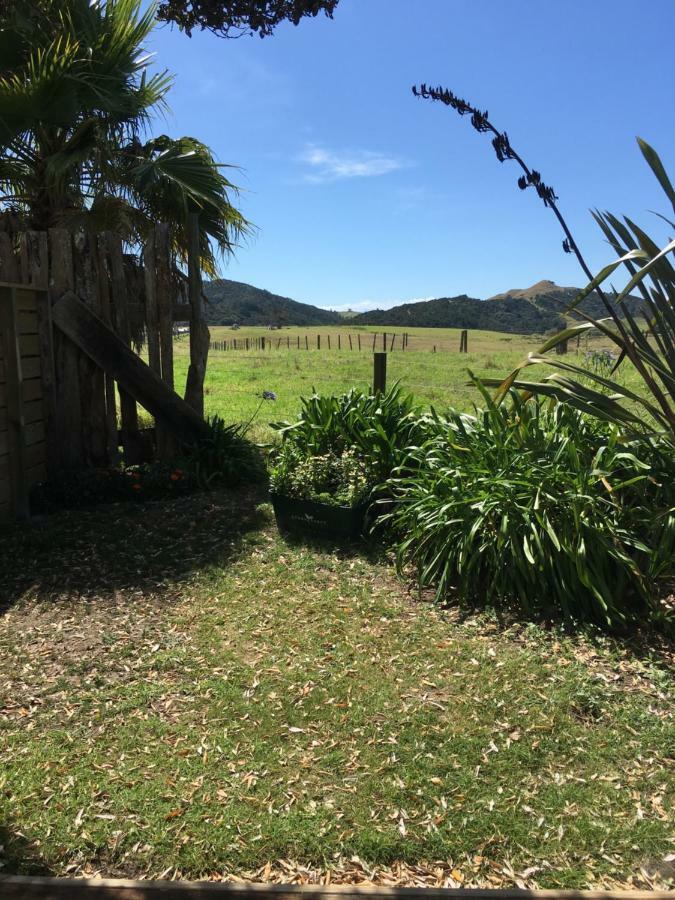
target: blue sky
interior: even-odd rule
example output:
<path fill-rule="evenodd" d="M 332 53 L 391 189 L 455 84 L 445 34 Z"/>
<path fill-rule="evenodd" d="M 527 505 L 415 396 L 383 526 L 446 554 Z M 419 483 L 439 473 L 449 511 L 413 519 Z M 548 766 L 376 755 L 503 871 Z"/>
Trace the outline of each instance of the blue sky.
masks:
<path fill-rule="evenodd" d="M 649 210 L 665 211 L 659 191 L 636 146 L 635 135 L 643 136 L 659 151 L 669 171 L 675 171 L 675 120 L 673 116 L 675 7 L 673 0 L 650 0 L 645 4 L 616 0 L 340 0 L 333 22 L 323 18 L 280 27 L 273 37 L 223 40 L 204 32 L 189 38 L 166 26 L 156 29 L 152 44 L 158 63 L 177 74 L 166 122 L 155 125 L 173 135 L 192 134 L 210 145 L 220 161 L 240 166 L 231 177 L 242 189 L 239 205 L 258 230 L 222 268 L 222 274 L 306 302 L 333 308 L 375 308 L 411 300 L 464 293 L 482 298 L 547 277 L 567 286 L 584 283 L 573 258 L 562 253 L 559 226 L 531 191 L 521 193 L 515 183 L 519 173 L 514 163 L 498 164 L 486 135 L 479 135 L 451 110 L 411 96 L 412 83 L 443 84 L 488 112 L 498 128 L 506 129 L 516 150 L 558 191 L 561 207 L 594 270 L 611 256 L 587 210 L 593 206 L 631 215 L 660 234 L 660 226 Z"/>

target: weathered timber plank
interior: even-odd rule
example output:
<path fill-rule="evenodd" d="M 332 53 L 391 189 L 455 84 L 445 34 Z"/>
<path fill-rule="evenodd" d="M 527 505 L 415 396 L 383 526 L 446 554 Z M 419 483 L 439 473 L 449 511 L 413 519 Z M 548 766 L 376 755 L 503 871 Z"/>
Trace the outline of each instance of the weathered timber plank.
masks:
<path fill-rule="evenodd" d="M 43 421 L 44 416 L 43 409 L 43 405 L 41 399 L 24 404 L 23 410 L 25 426 L 39 421 Z M 0 414 L 0 428 L 2 428 L 2 417 Z"/>
<path fill-rule="evenodd" d="M 366 897 L 384 900 L 675 900 L 675 892 L 655 891 L 580 891 L 569 890 L 470 889 L 389 887 L 373 885 L 302 885 L 161 881 L 135 881 L 100 879 L 47 878 L 24 876 L 0 876 L 0 889 L 4 900 L 108 900 L 200 900 L 205 897 L 216 897 L 231 900 L 346 900 Z"/>
<path fill-rule="evenodd" d="M 24 436 L 26 447 L 28 447 L 41 442 L 46 441 L 46 432 L 45 423 L 41 420 L 25 425 Z M 2 436 L 3 432 L 0 432 L 0 449 L 2 444 Z"/>
<path fill-rule="evenodd" d="M 38 357 L 40 351 L 39 338 L 37 334 L 33 335 L 19 335 L 19 345 L 22 358 L 23 357 Z"/>
<path fill-rule="evenodd" d="M 49 282 L 48 265 L 48 240 L 46 232 L 28 231 L 21 234 L 19 238 L 19 242 L 21 281 L 25 284 L 37 289 L 46 290 Z"/>
<path fill-rule="evenodd" d="M 46 480 L 47 470 L 46 463 L 43 462 L 28 469 L 26 473 L 26 477 L 29 489 L 35 484 Z"/>
<path fill-rule="evenodd" d="M 42 399 L 42 386 L 40 378 L 34 378 L 30 379 L 22 379 L 21 395 L 22 403 L 29 403 L 33 401 Z M 7 382 L 0 384 L 0 407 L 6 408 L 9 404 L 8 399 L 10 388 Z"/>
<path fill-rule="evenodd" d="M 22 356 L 22 365 L 24 378 L 28 379 L 37 378 L 42 378 L 43 382 L 43 396 L 44 394 L 44 380 L 42 372 L 41 362 L 39 357 L 31 356 L 30 357 Z M 4 380 L 2 376 L 4 363 L 0 363 L 0 382 Z"/>
<path fill-rule="evenodd" d="M 129 319 L 129 293 L 120 236 L 108 231 L 106 240 L 111 279 L 111 304 L 114 327 L 118 335 L 126 346 L 131 346 L 131 335 Z M 141 440 L 138 425 L 138 414 L 136 402 L 129 393 L 120 388 L 119 393 L 120 403 L 121 435 L 125 464 L 130 465 L 139 464 L 142 460 Z"/>
<path fill-rule="evenodd" d="M 86 354 L 79 353 L 78 360 L 82 409 L 82 438 L 85 465 L 105 466 L 107 461 L 105 377 L 103 373 Z M 100 296 L 97 287 L 96 256 L 96 238 L 92 233 L 85 235 L 77 235 L 74 244 L 75 291 L 81 301 L 97 315 L 101 314 Z"/>
<path fill-rule="evenodd" d="M 0 232 L 0 282 L 7 284 L 16 284 L 20 279 L 20 271 L 18 261 L 14 251 L 12 238 L 5 232 Z"/>
<path fill-rule="evenodd" d="M 18 310 L 18 330 L 20 335 L 37 335 L 38 329 L 37 312 L 35 308 L 31 310 Z"/>
<path fill-rule="evenodd" d="M 42 381 L 42 393 L 46 433 L 49 449 L 48 458 L 51 471 L 56 471 L 59 462 L 56 429 L 57 408 L 54 351 L 51 317 L 51 304 L 49 294 L 49 237 L 47 232 L 28 232 L 22 236 L 20 248 L 22 276 L 25 283 L 30 284 L 34 290 L 30 292 L 22 292 L 26 308 L 35 310 L 35 332 L 37 336 L 40 373 Z M 28 377 L 28 368 L 24 366 L 24 376 Z M 24 333 L 34 333 L 28 331 L 27 325 Z"/>
<path fill-rule="evenodd" d="M 97 285 L 101 318 L 109 327 L 113 327 L 111 300 L 111 277 L 108 258 L 107 239 L 105 234 L 97 235 L 96 246 Z M 118 442 L 116 390 L 114 381 L 110 375 L 104 374 L 105 433 L 107 465 L 116 465 L 118 461 Z"/>
<path fill-rule="evenodd" d="M 6 524 L 11 518 L 11 513 L 10 508 L 8 502 L 0 502 L 0 523 Z"/>
<path fill-rule="evenodd" d="M 7 431 L 0 431 L 0 460 L 9 453 L 9 439 Z"/>
<path fill-rule="evenodd" d="M 28 379 L 24 378 L 22 389 L 22 399 L 23 403 L 27 403 L 36 400 L 42 399 L 43 391 L 41 378 L 36 378 Z"/>
<path fill-rule="evenodd" d="M 46 446 L 44 442 L 40 442 L 30 446 L 26 446 L 25 453 L 26 470 L 29 471 L 35 467 L 45 463 L 46 461 Z"/>
<path fill-rule="evenodd" d="M 57 415 L 55 361 L 54 354 L 53 329 L 51 317 L 51 302 L 47 291 L 40 291 L 37 295 L 37 317 L 39 350 L 40 354 L 39 359 L 24 359 L 24 372 L 27 378 L 39 374 L 42 383 L 44 420 L 45 424 L 45 438 L 48 449 L 47 463 L 50 474 L 55 474 L 59 467 Z"/>
<path fill-rule="evenodd" d="M 56 417 L 58 424 L 59 439 L 58 443 L 57 464 L 69 469 L 81 467 L 83 461 L 83 455 L 81 437 L 81 415 L 80 386 L 78 370 L 78 359 L 79 351 L 65 335 L 55 331 L 53 336 L 54 344 Z M 60 229 L 52 229 L 49 233 L 51 256 L 51 265 L 49 299 L 52 307 L 64 292 L 74 289 L 74 279 L 71 236 L 67 231 Z"/>
<path fill-rule="evenodd" d="M 20 313 L 32 312 L 36 312 L 37 306 L 37 292 L 35 290 L 28 288 L 27 289 L 21 288 L 18 292 L 18 300 L 17 305 Z"/>
<path fill-rule="evenodd" d="M 6 407 L 0 405 L 0 431 L 7 430 L 8 425 L 7 416 L 7 412 Z"/>
<path fill-rule="evenodd" d="M 164 384 L 158 374 L 147 365 L 98 317 L 82 303 L 73 293 L 69 291 L 53 306 L 53 319 L 56 326 L 65 334 L 103 370 L 112 376 L 124 390 L 128 392 L 183 443 L 190 443 L 206 435 L 209 431 L 202 418 L 174 392 Z"/>
<path fill-rule="evenodd" d="M 22 395 L 23 389 L 23 380 L 18 331 L 17 288 L 0 289 L 0 329 L 3 346 L 3 355 L 6 366 L 6 381 L 3 389 L 6 395 L 7 427 L 9 451 L 10 493 L 13 515 L 19 519 L 25 519 L 29 517 L 28 485 L 26 481 L 26 465 L 24 436 L 23 432 L 25 424 Z"/>

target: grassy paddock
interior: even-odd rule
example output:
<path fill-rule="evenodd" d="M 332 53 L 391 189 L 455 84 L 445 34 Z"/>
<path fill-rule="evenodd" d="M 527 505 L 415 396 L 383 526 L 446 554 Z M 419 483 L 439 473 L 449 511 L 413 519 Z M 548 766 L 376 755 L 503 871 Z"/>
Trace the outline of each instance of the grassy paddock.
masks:
<path fill-rule="evenodd" d="M 343 327 L 317 329 L 287 328 L 276 331 L 260 328 L 238 329 L 212 327 L 212 341 L 237 339 L 238 343 L 264 336 L 271 350 L 210 351 L 208 364 L 205 401 L 207 413 L 220 415 L 229 421 L 247 421 L 256 411 L 262 390 L 273 390 L 279 398 L 275 404 L 266 404 L 257 418 L 253 434 L 260 439 L 270 437 L 266 422 L 295 416 L 299 408 L 299 398 L 311 393 L 313 387 L 323 393 L 342 392 L 354 386 L 366 389 L 372 384 L 372 336 L 376 331 L 378 351 L 382 346 L 381 332 L 373 328 L 348 329 Z M 441 409 L 451 406 L 464 410 L 481 401 L 478 392 L 467 384 L 467 369 L 484 378 L 505 375 L 531 351 L 541 345 L 544 337 L 506 334 L 483 331 L 469 331 L 469 354 L 458 353 L 460 331 L 456 329 L 418 329 L 410 329 L 409 350 L 393 349 L 388 358 L 388 382 L 400 380 L 404 388 L 414 394 L 422 405 L 433 405 Z M 183 335 L 175 344 L 176 384 L 184 385 L 189 359 L 189 339 Z M 599 349 L 609 345 L 598 338 L 587 343 L 584 338 L 579 353 L 571 352 L 567 359 L 582 363 L 587 348 Z M 357 332 L 362 335 L 362 351 L 349 350 L 347 333 L 352 333 L 353 346 Z M 404 329 L 389 329 L 388 342 L 396 331 L 399 337 Z M 321 350 L 316 349 L 316 335 L 321 334 Z M 337 334 L 341 336 L 341 350 L 337 349 Z M 309 350 L 304 349 L 305 335 L 309 342 Z M 297 350 L 297 337 L 301 339 L 301 349 Z M 536 378 L 538 370 L 532 369 L 530 374 Z M 328 335 L 332 346 L 328 351 Z M 288 339 L 292 349 L 285 347 Z"/>
<path fill-rule="evenodd" d="M 495 886 L 585 887 L 666 885 L 673 845 L 673 678 L 666 653 L 631 649 L 616 642 L 522 626 L 505 627 L 486 617 L 465 620 L 414 599 L 383 562 L 350 553 L 283 543 L 255 496 L 213 494 L 143 505 L 130 504 L 54 516 L 40 526 L 7 532 L 0 543 L 0 604 L 6 608 L 0 619 L 0 840 L 3 871 L 196 878 L 246 874 L 264 879 L 347 877 Z"/>

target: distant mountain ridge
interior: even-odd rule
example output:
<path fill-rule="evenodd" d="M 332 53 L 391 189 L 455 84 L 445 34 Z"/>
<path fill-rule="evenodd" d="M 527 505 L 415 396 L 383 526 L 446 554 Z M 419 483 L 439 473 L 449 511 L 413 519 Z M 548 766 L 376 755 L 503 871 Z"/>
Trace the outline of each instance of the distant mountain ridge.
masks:
<path fill-rule="evenodd" d="M 453 328 L 489 330 L 516 333 L 541 332 L 565 325 L 562 317 L 542 310 L 528 301 L 516 298 L 506 298 L 498 303 L 494 303 L 463 295 L 455 297 L 441 298 L 404 304 L 385 310 L 377 310 L 364 313 L 352 319 L 355 324 L 385 326 Z"/>
<path fill-rule="evenodd" d="M 543 310 L 560 313 L 566 309 L 579 293 L 581 289 L 576 287 L 566 287 L 560 286 L 549 280 L 542 280 L 525 289 L 513 289 L 489 298 L 487 302 L 498 301 L 512 298 L 528 301 Z M 584 299 L 578 307 L 592 317 L 601 317 L 606 316 L 606 310 L 599 297 L 594 293 Z M 642 298 L 631 295 L 623 303 L 632 315 L 639 314 L 643 303 Z"/>
<path fill-rule="evenodd" d="M 560 286 L 549 280 L 542 280 L 527 288 L 512 289 L 485 300 L 462 295 L 401 304 L 385 310 L 374 310 L 349 316 L 283 297 L 245 283 L 224 279 L 205 283 L 207 323 L 211 325 L 281 326 L 358 325 L 479 329 L 515 333 L 541 333 L 565 327 L 565 310 L 579 292 L 580 288 Z M 602 302 L 593 294 L 584 300 L 580 308 L 595 317 L 606 315 Z M 632 296 L 627 303 L 632 314 L 639 313 L 642 300 Z"/>
<path fill-rule="evenodd" d="M 293 325 L 297 326 L 330 325 L 339 324 L 342 320 L 338 313 L 283 297 L 245 283 L 226 279 L 219 279 L 204 284 L 204 294 L 206 298 L 205 310 L 206 320 L 209 325 L 248 325 L 282 326 Z"/>
<path fill-rule="evenodd" d="M 463 295 L 399 305 L 386 310 L 369 311 L 354 318 L 353 323 L 381 326 L 442 327 L 488 330 L 516 333 L 541 333 L 566 327 L 566 309 L 579 293 L 581 288 L 560 286 L 549 280 L 542 280 L 526 289 L 513 289 L 484 300 Z M 601 300 L 594 294 L 580 303 L 579 309 L 594 317 L 606 316 L 606 312 Z M 632 315 L 639 314 L 643 305 L 640 297 L 628 297 L 626 303 Z"/>

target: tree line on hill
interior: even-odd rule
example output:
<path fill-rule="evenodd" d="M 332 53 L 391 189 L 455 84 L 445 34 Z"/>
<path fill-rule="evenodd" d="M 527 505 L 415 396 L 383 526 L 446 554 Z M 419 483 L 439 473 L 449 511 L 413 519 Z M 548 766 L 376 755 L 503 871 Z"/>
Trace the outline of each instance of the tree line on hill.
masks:
<path fill-rule="evenodd" d="M 403 304 L 384 310 L 373 310 L 350 317 L 350 326 L 369 325 L 396 327 L 422 327 L 476 329 L 515 333 L 543 333 L 564 327 L 566 309 L 578 292 L 577 288 L 559 286 L 550 281 L 542 281 L 526 289 L 514 289 L 485 300 L 462 295 Z M 345 321 L 339 313 L 296 301 L 244 283 L 225 279 L 205 283 L 207 322 L 212 325 L 283 326 L 299 326 L 306 327 L 341 324 Z M 580 307 L 591 316 L 603 315 L 600 299 L 588 297 Z M 639 312 L 641 302 L 640 298 L 630 298 L 628 303 L 631 313 Z"/>

